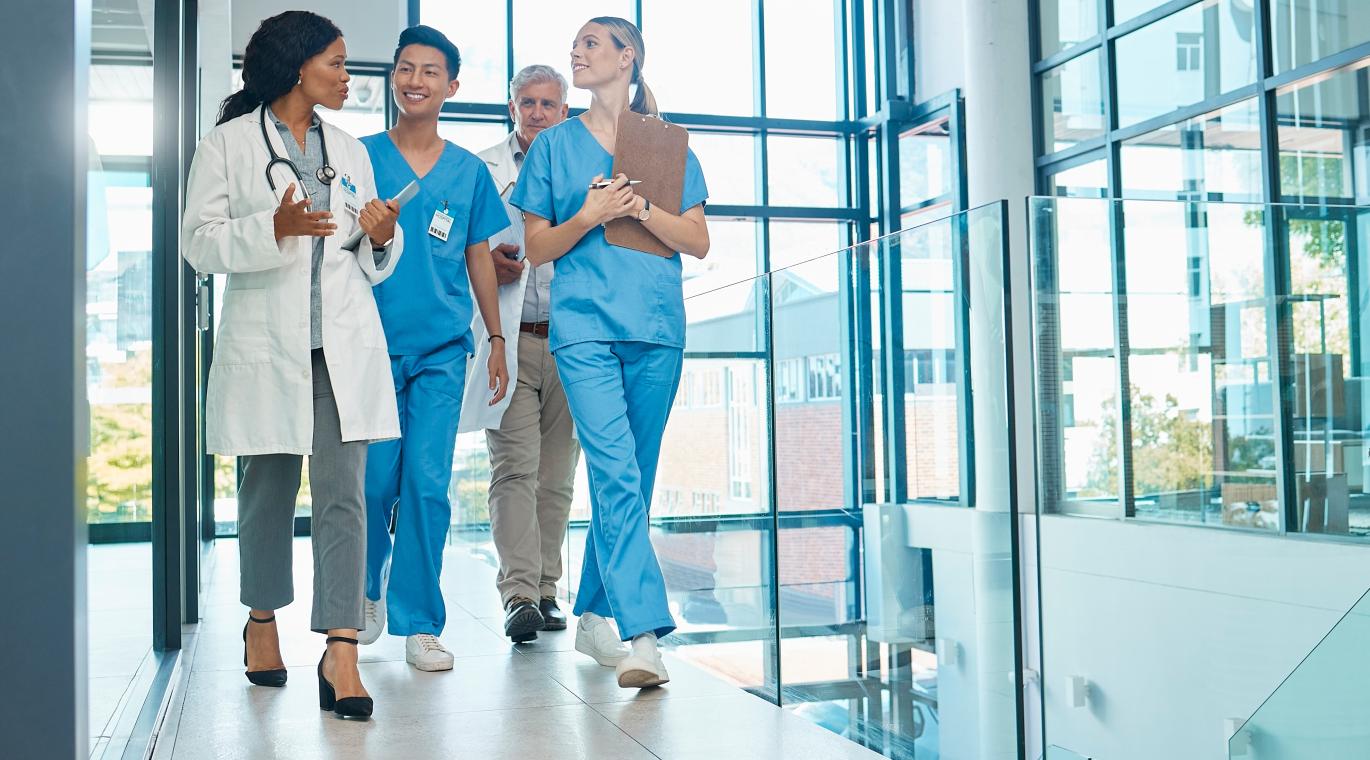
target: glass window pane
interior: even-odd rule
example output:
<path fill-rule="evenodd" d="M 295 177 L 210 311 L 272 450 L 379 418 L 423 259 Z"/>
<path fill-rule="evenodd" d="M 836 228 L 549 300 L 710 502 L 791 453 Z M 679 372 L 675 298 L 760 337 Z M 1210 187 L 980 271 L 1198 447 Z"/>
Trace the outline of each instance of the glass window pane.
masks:
<path fill-rule="evenodd" d="M 630 0 L 601 0 L 591 9 L 579 3 L 568 3 L 563 0 L 514 0 L 513 30 L 515 71 L 532 64 L 546 64 L 561 72 L 569 83 L 571 79 L 569 57 L 577 32 L 590 18 L 598 16 L 617 16 L 631 21 L 635 19 L 634 3 Z M 573 109 L 589 107 L 590 97 L 588 91 L 570 87 L 568 102 Z M 653 40 L 649 36 L 645 41 L 650 51 Z M 455 4 L 464 10 L 469 3 Z M 650 62 L 657 60 L 649 54 L 646 59 Z M 507 101 L 507 93 L 501 99 Z M 649 74 L 648 83 L 653 83 Z"/>
<path fill-rule="evenodd" d="M 842 248 L 841 225 L 830 221 L 798 222 L 790 221 L 772 221 L 769 226 L 770 236 L 770 269 L 773 271 L 837 251 Z M 824 281 L 825 286 L 835 289 L 837 272 L 835 267 L 831 269 L 832 282 Z M 814 270 L 808 270 L 811 276 L 815 275 Z"/>
<path fill-rule="evenodd" d="M 1042 0 L 1039 6 L 1041 37 L 1041 58 L 1047 58 L 1059 51 L 1098 34 L 1100 30 L 1097 0 Z"/>
<path fill-rule="evenodd" d="M 1276 72 L 1281 73 L 1324 58 L 1370 40 L 1370 4 L 1359 0 L 1345 0 L 1341 2 L 1327 2 L 1323 0 L 1272 0 L 1272 22 L 1275 48 L 1274 57 Z"/>
<path fill-rule="evenodd" d="M 1112 0 L 1113 6 L 1113 17 L 1115 25 L 1125 22 L 1145 12 L 1165 4 L 1168 0 Z"/>
<path fill-rule="evenodd" d="M 766 115 L 773 117 L 831 120 L 840 118 L 837 96 L 837 77 L 842 69 L 836 55 L 835 8 L 833 0 L 766 0 L 765 6 Z"/>
<path fill-rule="evenodd" d="M 1351 126 L 1365 120 L 1367 115 L 1362 104 L 1365 100 L 1368 62 L 1363 62 L 1358 69 L 1340 72 L 1328 78 L 1282 92 L 1277 98 L 1279 160 L 1282 198 L 1288 201 L 1344 203 L 1354 199 L 1359 203 L 1370 201 L 1370 188 L 1367 184 L 1366 164 L 1370 140 Z"/>
<path fill-rule="evenodd" d="M 1101 90 L 1101 57 L 1098 50 L 1093 50 L 1057 67 L 1042 75 L 1044 147 L 1048 153 L 1057 152 L 1083 141 L 1102 136 L 1105 129 L 1103 100 Z"/>
<path fill-rule="evenodd" d="M 1131 390 L 1132 484 L 1138 516 L 1170 521 L 1210 523 L 1278 530 L 1278 497 L 1273 469 L 1275 453 L 1270 359 L 1267 339 L 1263 227 L 1248 205 L 1129 202 L 1123 204 Z"/>
<path fill-rule="evenodd" d="M 644 2 L 642 28 L 649 50 L 647 79 L 663 111 L 751 116 L 755 114 L 754 76 L 750 74 L 753 44 L 752 4 L 733 0 L 693 0 L 689 2 Z M 699 47 L 705 39 L 712 49 L 729 51 L 727 55 L 700 55 Z M 728 82 L 728 86 L 716 86 L 717 82 Z"/>
<path fill-rule="evenodd" d="M 945 117 L 905 133 L 899 137 L 900 189 L 900 203 L 906 207 L 950 193 L 952 188 L 951 167 L 952 140 L 949 134 L 949 118 Z"/>
<path fill-rule="evenodd" d="M 322 118 L 358 138 L 386 130 L 388 126 L 385 117 L 385 99 L 391 96 L 387 76 L 353 75 L 349 88 L 349 95 L 341 110 L 334 112 L 324 110 L 320 113 Z"/>
<path fill-rule="evenodd" d="M 488 103 L 503 103 L 508 101 L 508 83 L 513 73 L 507 71 L 506 49 L 507 43 L 507 24 L 506 5 L 502 2 L 470 3 L 455 3 L 429 0 L 420 4 L 421 22 L 442 31 L 456 44 L 461 55 L 461 66 L 458 78 L 461 86 L 452 101 Z"/>
<path fill-rule="evenodd" d="M 1206 115 L 1165 127 L 1125 142 L 1121 149 L 1123 192 L 1127 197 L 1150 197 L 1172 199 L 1210 197 L 1214 200 L 1259 201 L 1263 196 L 1260 157 L 1260 127 L 1257 102 L 1252 99 Z"/>
<path fill-rule="evenodd" d="M 833 207 L 839 205 L 838 186 L 841 142 L 837 139 L 772 135 L 768 137 L 769 201 L 772 205 Z"/>
<path fill-rule="evenodd" d="M 689 146 L 699 160 L 710 193 L 709 204 L 752 205 L 757 203 L 756 189 L 757 137 L 753 135 L 726 134 L 691 131 L 689 137 Z"/>
<path fill-rule="evenodd" d="M 153 129 L 152 66 L 92 65 L 89 69 L 91 95 L 88 107 L 89 134 L 94 143 L 92 149 L 103 156 L 151 156 Z M 238 80 L 235 90 L 242 85 Z"/>
<path fill-rule="evenodd" d="M 508 136 L 510 128 L 504 124 L 484 122 L 467 122 L 443 120 L 439 122 L 438 131 L 442 137 L 473 153 L 477 153 L 497 144 Z"/>
<path fill-rule="evenodd" d="M 1256 71 L 1254 39 L 1254 15 L 1234 0 L 1217 0 L 1196 4 L 1127 35 L 1116 42 L 1117 90 L 1120 127 L 1124 127 L 1254 82 Z"/>
<path fill-rule="evenodd" d="M 1060 197 L 1090 197 L 1099 198 L 1106 197 L 1108 184 L 1106 162 L 1101 158 L 1090 162 L 1054 173 L 1048 179 L 1050 190 L 1047 194 Z"/>

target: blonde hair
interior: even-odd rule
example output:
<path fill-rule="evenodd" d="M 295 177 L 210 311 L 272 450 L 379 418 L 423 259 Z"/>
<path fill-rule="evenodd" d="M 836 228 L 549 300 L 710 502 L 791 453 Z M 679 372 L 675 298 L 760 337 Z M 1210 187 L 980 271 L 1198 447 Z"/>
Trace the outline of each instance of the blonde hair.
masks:
<path fill-rule="evenodd" d="M 654 95 L 645 82 L 642 72 L 645 55 L 645 45 L 639 28 L 631 22 L 619 17 L 601 16 L 590 19 L 590 23 L 595 23 L 605 27 L 609 32 L 616 47 L 620 50 L 630 46 L 634 51 L 633 68 L 630 84 L 637 85 L 637 90 L 629 106 L 631 111 L 647 115 L 658 116 L 659 110 Z"/>

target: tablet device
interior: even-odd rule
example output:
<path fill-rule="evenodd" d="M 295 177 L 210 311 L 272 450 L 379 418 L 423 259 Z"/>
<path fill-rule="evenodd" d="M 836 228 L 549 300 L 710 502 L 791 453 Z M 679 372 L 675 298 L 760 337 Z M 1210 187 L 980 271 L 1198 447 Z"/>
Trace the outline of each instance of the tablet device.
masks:
<path fill-rule="evenodd" d="M 401 208 L 417 194 L 419 190 L 417 179 L 409 183 L 393 198 Z M 341 246 L 344 249 L 354 249 L 360 242 L 365 233 L 359 224 L 357 230 L 345 240 Z"/>

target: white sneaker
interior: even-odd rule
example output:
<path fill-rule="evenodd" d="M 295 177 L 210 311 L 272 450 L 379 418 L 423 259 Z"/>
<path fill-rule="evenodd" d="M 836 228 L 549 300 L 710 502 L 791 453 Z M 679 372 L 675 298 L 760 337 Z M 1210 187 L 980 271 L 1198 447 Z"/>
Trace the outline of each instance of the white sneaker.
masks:
<path fill-rule="evenodd" d="M 657 640 L 655 634 L 643 634 L 633 639 L 630 654 L 616 666 L 617 684 L 623 688 L 644 688 L 658 686 L 666 683 L 670 680 L 657 645 Z"/>
<path fill-rule="evenodd" d="M 603 618 L 588 611 L 578 618 L 575 645 L 575 650 L 591 657 L 599 664 L 606 667 L 614 667 L 629 655 L 628 650 L 615 633 L 612 626 Z"/>
<path fill-rule="evenodd" d="M 447 650 L 436 636 L 429 634 L 409 635 L 406 639 L 406 661 L 420 671 L 430 672 L 452 670 L 454 659 L 452 654 Z"/>
<path fill-rule="evenodd" d="M 375 643 L 383 633 L 386 622 L 386 605 L 383 591 L 381 600 L 364 599 L 364 629 L 358 632 L 358 639 L 361 645 L 369 645 Z"/>

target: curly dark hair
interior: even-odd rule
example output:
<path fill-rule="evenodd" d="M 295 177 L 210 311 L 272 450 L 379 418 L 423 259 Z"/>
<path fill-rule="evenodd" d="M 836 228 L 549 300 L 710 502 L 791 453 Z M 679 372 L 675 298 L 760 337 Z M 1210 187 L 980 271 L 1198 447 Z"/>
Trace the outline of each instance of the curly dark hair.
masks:
<path fill-rule="evenodd" d="M 308 11 L 288 11 L 264 20 L 251 37 L 246 47 L 242 67 L 244 87 L 221 102 L 216 125 L 250 112 L 264 103 L 270 103 L 288 93 L 298 81 L 301 68 L 307 60 L 321 53 L 343 34 L 330 19 Z"/>

